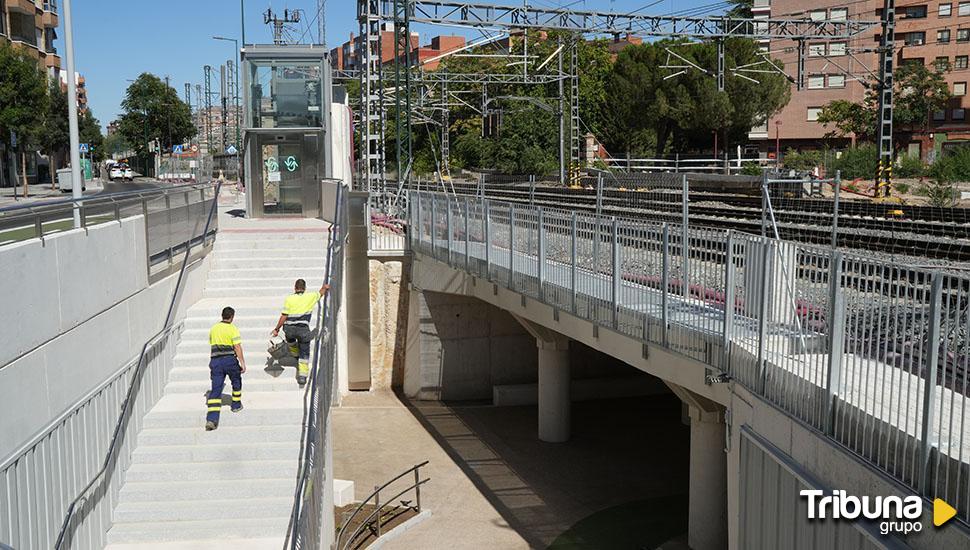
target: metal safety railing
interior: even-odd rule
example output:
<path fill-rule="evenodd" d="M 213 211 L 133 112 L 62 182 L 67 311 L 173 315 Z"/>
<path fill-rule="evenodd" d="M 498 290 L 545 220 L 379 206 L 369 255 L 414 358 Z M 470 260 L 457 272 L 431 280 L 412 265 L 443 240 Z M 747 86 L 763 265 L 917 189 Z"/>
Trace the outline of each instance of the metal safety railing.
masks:
<path fill-rule="evenodd" d="M 317 338 L 314 343 L 309 381 L 304 396 L 304 413 L 299 466 L 292 510 L 284 545 L 284 549 L 327 548 L 333 531 L 327 527 L 333 522 L 332 499 L 332 465 L 330 461 L 330 411 L 337 389 L 336 380 L 338 343 L 337 322 L 342 303 L 343 289 L 341 283 L 344 270 L 345 243 L 348 232 L 348 193 L 344 185 L 338 185 L 332 227 L 326 255 L 325 282 L 331 286 L 317 310 Z"/>
<path fill-rule="evenodd" d="M 970 278 L 929 269 L 903 266 L 829 248 L 722 230 L 687 228 L 678 225 L 488 200 L 478 197 L 412 192 L 408 219 L 411 249 L 644 343 L 662 346 L 717 370 L 828 436 L 924 496 L 939 497 L 956 506 L 965 522 L 970 516 Z"/>
<path fill-rule="evenodd" d="M 134 448 L 134 437 L 140 429 L 143 416 L 161 395 L 177 342 L 171 340 L 178 327 L 174 322 L 176 308 L 192 253 L 194 235 L 201 235 L 201 245 L 205 246 L 215 215 L 220 187 L 216 186 L 206 217 L 198 218 L 183 247 L 182 263 L 161 329 L 143 345 L 138 358 L 93 394 L 101 399 L 88 398 L 51 426 L 31 448 L 25 450 L 12 466 L 22 463 L 37 467 L 32 471 L 21 470 L 23 478 L 14 477 L 13 490 L 18 490 L 16 479 L 29 480 L 26 502 L 46 508 L 42 514 L 19 518 L 27 529 L 20 532 L 23 548 L 52 547 L 58 550 L 69 548 L 99 548 L 104 546 L 106 533 L 111 524 L 111 514 Z M 49 467 L 55 461 L 64 469 L 63 486 L 57 487 L 44 481 L 51 479 Z M 115 407 L 121 407 L 114 425 L 107 424 Z M 29 544 L 34 539 L 49 541 L 44 545 Z M 88 480 L 78 491 L 76 486 Z M 11 495 L 9 484 L 5 491 Z"/>
<path fill-rule="evenodd" d="M 400 193 L 388 190 L 382 193 L 372 192 L 368 199 L 366 217 L 369 222 L 367 226 L 368 246 L 368 253 L 377 256 L 399 256 L 407 253 L 407 239 L 405 230 L 408 199 L 408 191 L 402 189 Z"/>
<path fill-rule="evenodd" d="M 177 255 L 182 253 L 186 246 L 194 246 L 205 239 L 211 238 L 216 229 L 214 225 L 206 235 L 192 233 L 198 227 L 194 222 L 204 218 L 216 199 L 216 186 L 211 182 L 158 188 L 148 190 L 90 195 L 78 199 L 68 198 L 0 208 L 0 247 L 27 239 L 42 238 L 74 228 L 74 214 L 78 215 L 81 228 L 113 222 L 139 215 L 144 216 L 149 268 L 162 263 L 172 263 Z"/>
<path fill-rule="evenodd" d="M 425 461 L 410 468 L 373 490 L 339 526 L 335 548 L 339 550 L 360 547 L 361 542 L 368 537 L 380 538 L 384 533 L 385 524 L 397 517 L 402 508 L 420 514 L 422 510 L 421 501 L 421 486 L 429 482 L 430 478 L 421 478 L 420 469 L 430 462 Z M 413 482 L 401 489 L 398 480 L 413 478 Z M 413 492 L 413 500 L 398 500 Z M 393 514 L 391 518 L 384 518 L 385 508 Z M 396 491 L 393 495 L 388 497 L 386 493 Z M 388 492 L 388 488 L 396 484 L 395 488 Z M 353 530 L 348 532 L 352 526 Z"/>

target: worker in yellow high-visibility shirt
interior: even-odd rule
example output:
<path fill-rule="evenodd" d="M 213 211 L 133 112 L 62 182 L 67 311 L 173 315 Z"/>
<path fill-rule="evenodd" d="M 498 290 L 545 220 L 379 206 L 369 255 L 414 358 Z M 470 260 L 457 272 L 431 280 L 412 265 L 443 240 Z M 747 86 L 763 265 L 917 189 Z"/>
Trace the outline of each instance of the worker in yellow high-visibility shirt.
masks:
<path fill-rule="evenodd" d="M 306 283 L 304 279 L 298 279 L 294 286 L 294 293 L 288 296 L 285 300 L 282 313 L 275 328 L 272 332 L 272 336 L 278 336 L 280 329 L 284 330 L 286 341 L 292 346 L 298 347 L 298 364 L 297 381 L 300 386 L 305 385 L 309 371 L 309 361 L 311 336 L 310 323 L 314 307 L 330 288 L 325 282 L 318 291 L 306 292 Z"/>
<path fill-rule="evenodd" d="M 242 374 L 247 372 L 241 342 L 241 336 L 239 330 L 233 323 L 235 311 L 232 307 L 225 307 L 221 314 L 221 320 L 210 329 L 209 339 L 210 345 L 210 366 L 211 388 L 207 396 L 207 411 L 205 427 L 206 431 L 212 431 L 218 427 L 222 402 L 222 393 L 226 376 L 230 379 L 232 389 L 231 412 L 238 412 L 242 410 Z"/>

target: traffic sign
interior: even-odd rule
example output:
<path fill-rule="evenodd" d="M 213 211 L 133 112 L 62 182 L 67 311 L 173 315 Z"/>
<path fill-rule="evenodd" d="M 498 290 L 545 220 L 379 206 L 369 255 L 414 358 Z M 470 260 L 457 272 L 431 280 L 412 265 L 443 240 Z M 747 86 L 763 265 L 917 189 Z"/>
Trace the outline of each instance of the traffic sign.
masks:
<path fill-rule="evenodd" d="M 89 144 L 85 143 L 81 143 L 80 145 L 79 143 L 79 149 L 80 153 L 85 154 L 89 152 Z"/>
<path fill-rule="evenodd" d="M 192 144 L 190 147 L 191 152 L 196 153 L 199 151 L 199 146 L 196 144 Z"/>
<path fill-rule="evenodd" d="M 179 144 L 180 145 L 173 145 L 173 154 L 179 155 L 183 154 L 183 145 Z"/>
<path fill-rule="evenodd" d="M 229 145 L 227 149 L 226 148 L 226 153 L 230 155 L 236 155 L 238 151 L 234 145 Z"/>

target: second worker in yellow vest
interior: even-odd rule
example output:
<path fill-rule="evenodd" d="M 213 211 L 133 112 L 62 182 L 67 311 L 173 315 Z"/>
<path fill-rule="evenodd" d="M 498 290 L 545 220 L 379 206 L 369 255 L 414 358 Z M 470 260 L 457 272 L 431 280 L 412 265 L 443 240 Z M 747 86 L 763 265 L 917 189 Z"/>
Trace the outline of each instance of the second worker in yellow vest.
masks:
<path fill-rule="evenodd" d="M 293 347 L 298 348 L 298 363 L 297 382 L 302 387 L 306 382 L 309 371 L 310 344 L 312 336 L 310 324 L 313 311 L 319 301 L 329 289 L 329 285 L 323 284 L 319 291 L 307 292 L 305 279 L 298 279 L 294 286 L 294 292 L 285 299 L 283 309 L 277 325 L 272 332 L 272 336 L 278 336 L 280 329 L 284 330 L 286 341 Z"/>

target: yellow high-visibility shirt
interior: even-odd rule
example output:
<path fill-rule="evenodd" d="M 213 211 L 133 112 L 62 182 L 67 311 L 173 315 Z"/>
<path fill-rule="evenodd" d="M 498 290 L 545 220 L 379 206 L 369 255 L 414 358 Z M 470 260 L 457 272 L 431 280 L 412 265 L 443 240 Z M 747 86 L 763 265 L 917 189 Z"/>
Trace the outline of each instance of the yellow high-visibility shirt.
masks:
<path fill-rule="evenodd" d="M 288 316 L 285 324 L 289 325 L 298 324 L 305 324 L 309 325 L 313 309 L 321 298 L 321 294 L 315 291 L 309 292 L 305 292 L 299 293 L 295 293 L 288 296 L 285 300 L 282 313 Z"/>
<path fill-rule="evenodd" d="M 230 355 L 235 355 L 234 346 L 241 343 L 241 335 L 238 329 L 231 323 L 222 321 L 214 325 L 210 330 L 209 338 L 211 351 L 211 357 L 216 357 Z"/>

